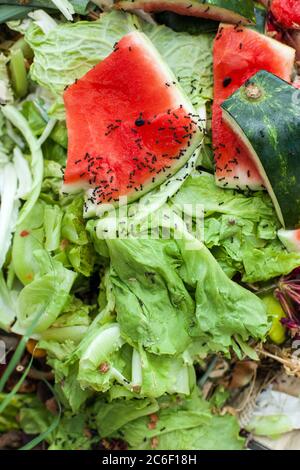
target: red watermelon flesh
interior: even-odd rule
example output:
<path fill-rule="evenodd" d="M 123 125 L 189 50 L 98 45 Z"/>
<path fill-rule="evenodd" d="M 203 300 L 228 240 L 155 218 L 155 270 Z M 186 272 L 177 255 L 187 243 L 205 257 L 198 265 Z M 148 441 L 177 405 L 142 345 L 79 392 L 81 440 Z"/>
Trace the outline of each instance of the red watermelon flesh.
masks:
<path fill-rule="evenodd" d="M 270 10 L 276 22 L 282 27 L 286 29 L 300 29 L 300 0 L 273 0 Z"/>
<path fill-rule="evenodd" d="M 240 189 L 249 189 L 257 190 L 263 188 L 263 181 L 245 146 L 222 120 L 222 113 L 220 105 L 248 79 L 262 69 L 273 73 L 286 81 L 290 81 L 294 63 L 295 50 L 253 30 L 244 27 L 221 24 L 214 43 L 214 97 L 212 123 L 213 143 L 216 168 L 215 172 L 217 185 L 225 187 Z"/>
<path fill-rule="evenodd" d="M 64 190 L 89 189 L 90 201 L 96 204 L 118 202 L 121 196 L 126 196 L 132 201 L 170 176 L 182 166 L 192 154 L 200 140 L 200 133 L 192 106 L 174 80 L 173 76 L 150 41 L 142 33 L 134 32 L 125 36 L 115 45 L 114 52 L 66 90 L 64 96 L 66 110 L 68 134 L 68 156 L 64 182 Z"/>

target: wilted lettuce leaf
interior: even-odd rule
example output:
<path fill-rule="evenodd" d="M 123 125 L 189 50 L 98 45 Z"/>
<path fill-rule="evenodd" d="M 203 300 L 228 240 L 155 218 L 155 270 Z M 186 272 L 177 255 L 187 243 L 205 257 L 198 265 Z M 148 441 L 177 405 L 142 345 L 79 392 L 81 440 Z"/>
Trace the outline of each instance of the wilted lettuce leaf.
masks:
<path fill-rule="evenodd" d="M 92 306 L 84 304 L 82 301 L 74 296 L 73 295 L 61 313 L 52 324 L 51 327 L 41 333 L 40 347 L 46 350 L 51 357 L 53 356 L 58 359 L 63 361 L 73 352 L 77 344 L 84 338 L 91 320 L 89 314 Z"/>
<path fill-rule="evenodd" d="M 95 321 L 98 323 L 103 324 L 115 321 L 115 297 L 113 291 L 113 285 L 110 278 L 110 269 L 106 268 L 103 276 L 102 276 L 99 288 L 98 300 L 99 310 L 100 312 Z"/>
<path fill-rule="evenodd" d="M 52 205 L 54 206 L 47 205 L 44 210 L 44 218 L 45 240 L 44 245 L 46 250 L 50 252 L 58 249 L 60 244 L 61 234 L 61 225 L 62 221 L 63 213 L 58 205 Z"/>
<path fill-rule="evenodd" d="M 67 241 L 65 249 L 69 262 L 75 271 L 87 277 L 90 276 L 93 271 L 95 260 L 95 251 L 85 226 L 85 222 L 83 218 L 83 197 L 75 197 L 70 204 L 65 207 L 65 211 L 62 223 L 62 237 Z"/>
<path fill-rule="evenodd" d="M 79 367 L 78 380 L 83 388 L 91 387 L 96 390 L 104 392 L 116 381 L 126 386 L 130 384 L 130 359 L 131 355 L 129 346 L 125 345 L 120 333 L 120 329 L 117 323 L 103 325 L 100 329 L 93 329 L 81 344 L 79 348 L 75 353 L 73 358 L 79 357 Z"/>
<path fill-rule="evenodd" d="M 46 407 L 37 397 L 33 397 L 31 401 L 27 404 L 21 408 L 19 418 L 20 422 L 20 426 L 23 431 L 28 434 L 37 434 L 45 432 L 48 428 L 52 421 L 53 417 Z"/>
<path fill-rule="evenodd" d="M 20 425 L 18 421 L 18 416 L 21 408 L 26 405 L 30 406 L 33 400 L 32 395 L 24 394 L 15 394 L 11 399 L 8 405 L 5 409 L 0 416 L 0 433 L 10 431 L 14 429 L 19 429 Z M 0 404 L 7 397 L 7 393 L 0 393 Z"/>
<path fill-rule="evenodd" d="M 47 123 L 46 122 L 43 118 L 40 112 L 33 101 L 27 100 L 29 101 L 25 101 L 22 105 L 22 114 L 25 116 L 32 131 L 35 136 L 40 136 L 43 132 L 45 128 Z"/>
<path fill-rule="evenodd" d="M 13 267 L 18 278 L 24 285 L 28 284 L 34 280 L 35 276 L 39 273 L 40 267 L 39 263 L 34 254 L 37 250 L 41 250 L 43 247 L 44 233 L 44 213 L 45 205 L 41 202 L 37 202 L 34 206 L 32 210 L 25 219 L 18 227 L 13 239 L 12 256 Z"/>
<path fill-rule="evenodd" d="M 94 443 L 98 440 L 98 436 L 92 437 L 88 432 L 86 426 L 86 421 L 87 417 L 85 413 L 78 413 L 74 415 L 68 412 L 65 412 L 63 418 L 51 437 L 49 450 L 87 450 L 91 449 L 93 443 Z"/>
<path fill-rule="evenodd" d="M 66 375 L 59 378 L 56 375 L 56 391 L 58 394 L 60 400 L 65 407 L 71 409 L 75 413 L 82 409 L 84 405 L 88 398 L 92 395 L 93 391 L 90 389 L 82 389 L 79 382 L 77 378 L 78 374 L 78 362 L 70 366 Z M 53 366 L 59 362 L 49 361 L 49 364 Z"/>
<path fill-rule="evenodd" d="M 245 272 L 243 276 L 243 281 L 248 282 L 254 282 L 258 280 L 266 281 L 273 277 L 289 273 L 300 265 L 300 253 L 288 252 L 284 247 L 279 240 L 275 240 L 263 248 L 247 246 L 245 246 L 243 252 L 243 261 Z"/>
<path fill-rule="evenodd" d="M 265 307 L 257 296 L 229 279 L 206 247 L 195 239 L 195 247 L 189 247 L 185 240 L 173 240 L 132 238 L 124 239 L 107 240 L 112 266 L 111 280 L 113 284 L 116 304 L 117 320 L 120 326 L 122 337 L 138 349 L 142 346 L 148 352 L 156 354 L 179 354 L 184 352 L 194 340 L 200 343 L 199 353 L 221 351 L 228 353 L 230 346 L 235 346 L 235 336 L 247 341 L 250 337 L 263 338 L 268 330 L 268 324 Z"/>
<path fill-rule="evenodd" d="M 86 326 L 90 324 L 90 319 L 89 314 L 92 308 L 92 306 L 85 304 L 79 299 L 73 296 L 65 307 L 61 314 L 52 325 L 54 327 L 60 328 L 69 326 L 82 325 Z"/>
<path fill-rule="evenodd" d="M 75 197 L 69 205 L 67 206 L 62 223 L 62 236 L 69 241 L 77 245 L 84 245 L 88 243 L 88 238 L 83 217 L 83 197 Z"/>
<path fill-rule="evenodd" d="M 113 284 L 116 301 L 117 320 L 120 326 L 122 335 L 129 343 L 138 347 L 143 346 L 147 351 L 157 354 L 174 354 L 184 352 L 190 341 L 188 330 L 193 319 L 194 303 L 178 273 L 177 268 L 180 262 L 180 253 L 173 240 L 146 240 L 134 239 L 123 239 L 107 240 L 110 256 L 112 269 L 111 280 Z"/>
<path fill-rule="evenodd" d="M 159 400 L 160 410 L 153 416 L 141 417 L 128 423 L 120 429 L 116 436 L 121 436 L 128 442 L 131 449 L 193 450 L 201 449 L 210 450 L 233 450 L 242 449 L 245 441 L 239 437 L 239 426 L 235 418 L 226 415 L 221 417 L 213 416 L 210 410 L 209 403 L 201 398 L 195 390 L 190 397 L 185 399 L 174 396 L 173 398 L 163 399 Z M 149 426 L 149 424 L 155 420 L 155 425 Z M 220 429 L 222 432 L 222 437 L 220 440 Z M 227 435 L 223 437 L 223 431 Z"/>
<path fill-rule="evenodd" d="M 35 252 L 36 258 L 43 266 L 40 270 L 39 275 L 29 284 L 22 289 L 18 297 L 17 304 L 17 327 L 21 328 L 29 328 L 38 318 L 34 331 L 39 332 L 46 330 L 56 319 L 68 301 L 70 291 L 77 274 L 67 269 L 59 262 L 49 259 L 43 250 Z"/>
<path fill-rule="evenodd" d="M 47 8 L 57 10 L 58 8 L 52 0 L 26 0 L 26 2 L 23 2 L 26 7 L 31 6 L 29 7 L 40 8 Z M 89 2 L 89 0 L 68 0 L 73 6 L 76 13 L 80 14 L 84 14 L 86 12 L 86 8 Z M 13 5 L 19 5 L 21 4 L 20 0 L 8 0 L 10 1 L 5 3 L 9 3 Z M 1 2 L 4 3 L 6 2 Z"/>
<path fill-rule="evenodd" d="M 256 192 L 249 197 L 243 194 L 233 190 L 223 189 L 215 185 L 214 178 L 211 174 L 204 172 L 199 172 L 195 171 L 184 183 L 177 194 L 173 197 L 172 202 L 182 209 L 184 204 L 198 203 L 203 205 L 206 216 L 213 214 L 225 214 L 232 216 L 240 217 L 254 221 L 258 221 L 262 218 L 274 218 L 274 212 L 270 198 L 265 192 Z M 278 225 L 275 218 L 275 226 Z"/>
<path fill-rule="evenodd" d="M 244 447 L 244 439 L 239 436 L 239 425 L 235 417 L 227 415 L 223 416 L 212 416 L 209 424 L 192 428 L 193 429 L 177 429 L 174 431 L 169 433 L 163 434 L 159 437 L 156 449 L 159 450 L 173 449 L 184 450 L 242 450 Z M 153 440 L 152 442 L 148 440 L 146 444 L 142 444 L 141 449 L 153 449 Z"/>
<path fill-rule="evenodd" d="M 65 149 L 67 149 L 68 145 L 68 140 L 67 129 L 65 121 L 58 121 L 55 126 L 50 135 L 50 139 L 61 146 Z"/>
<path fill-rule="evenodd" d="M 182 356 L 177 356 L 159 355 L 147 353 L 141 350 L 140 352 L 141 358 L 141 379 L 140 392 L 141 396 L 152 397 L 158 397 L 163 395 L 166 393 L 170 394 L 179 393 L 187 396 L 190 392 L 191 383 L 190 376 L 191 371 L 189 366 L 185 362 Z"/>
<path fill-rule="evenodd" d="M 85 413 L 79 413 L 74 415 L 69 411 L 65 411 L 56 429 L 49 434 L 46 439 L 50 445 L 49 450 L 85 450 L 90 449 L 94 441 L 94 439 L 85 432 L 87 416 Z M 20 426 L 23 431 L 28 434 L 39 434 L 48 430 L 48 429 L 55 417 L 50 413 L 42 402 L 35 398 L 30 405 L 30 407 L 22 407 L 20 414 Z"/>
<path fill-rule="evenodd" d="M 67 155 L 66 149 L 57 143 L 49 139 L 47 139 L 45 143 L 44 143 L 42 147 L 44 158 L 46 161 L 50 161 L 59 164 L 60 166 L 64 166 L 66 165 Z M 60 176 L 60 185 L 58 189 L 60 190 L 61 189 L 62 179 L 62 173 Z M 45 185 L 45 179 L 42 184 Z M 45 178 L 45 173 L 44 176 Z M 48 177 L 50 176 L 49 174 Z"/>
<path fill-rule="evenodd" d="M 195 210 L 196 204 L 202 204 L 204 211 L 204 242 L 210 249 L 222 267 L 231 278 L 237 272 L 242 273 L 243 281 L 248 282 L 265 281 L 279 275 L 288 273 L 300 264 L 300 256 L 296 253 L 288 253 L 277 238 L 277 231 L 280 225 L 277 219 L 270 197 L 264 192 L 257 192 L 246 195 L 232 190 L 219 188 L 215 184 L 213 175 L 208 173 L 195 171 L 185 182 L 172 200 L 176 210 L 187 212 L 195 218 L 196 216 Z"/>
<path fill-rule="evenodd" d="M 44 163 L 44 172 L 43 179 L 40 196 L 40 199 L 48 204 L 58 204 L 62 198 L 61 191 L 61 185 L 63 173 L 62 169 L 61 156 L 64 162 L 66 157 L 65 151 L 62 147 L 55 144 L 51 143 L 47 148 L 51 149 L 51 153 L 45 152 L 45 146 L 48 142 L 48 139 L 43 147 Z M 58 161 L 55 160 L 56 157 L 58 157 Z M 57 147 L 59 148 L 57 153 Z"/>
<path fill-rule="evenodd" d="M 184 282 L 195 289 L 195 299 L 196 305 L 194 325 L 190 329 L 190 334 L 203 342 L 208 351 L 222 351 L 226 353 L 230 347 L 235 344 L 234 338 L 239 337 L 246 342 L 250 337 L 263 338 L 266 334 L 269 327 L 265 308 L 260 299 L 237 283 L 230 280 L 222 270 L 217 262 L 203 245 L 203 249 L 187 250 L 183 247 L 182 252 L 183 263 L 181 269 L 181 274 Z"/>
<path fill-rule="evenodd" d="M 81 246 L 79 245 L 71 247 L 67 250 L 68 258 L 71 264 L 75 271 L 87 277 L 91 275 L 93 271 L 95 260 L 95 253 L 91 244 Z"/>
<path fill-rule="evenodd" d="M 146 416 L 159 410 L 159 406 L 156 400 L 152 400 L 145 398 L 147 399 L 133 400 L 116 400 L 110 403 L 103 400 L 97 400 L 93 408 L 92 414 L 96 416 L 94 419 L 100 438 L 106 437 L 112 434 L 126 424 L 143 416 Z"/>

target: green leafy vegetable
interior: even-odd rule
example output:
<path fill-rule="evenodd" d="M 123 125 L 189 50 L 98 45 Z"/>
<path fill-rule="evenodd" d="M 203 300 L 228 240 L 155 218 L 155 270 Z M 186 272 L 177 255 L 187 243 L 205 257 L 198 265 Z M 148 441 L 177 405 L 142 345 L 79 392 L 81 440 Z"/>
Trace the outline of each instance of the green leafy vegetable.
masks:
<path fill-rule="evenodd" d="M 18 415 L 22 407 L 31 405 L 33 401 L 33 396 L 29 395 L 16 394 L 11 400 L 9 404 L 1 415 L 0 418 L 0 433 L 9 431 L 13 429 L 19 429 L 20 425 L 18 421 Z M 0 393 L 0 403 L 8 396 L 4 393 Z"/>
<path fill-rule="evenodd" d="M 204 242 L 231 278 L 236 272 L 242 272 L 244 282 L 250 282 L 265 281 L 281 274 L 289 272 L 299 265 L 300 259 L 299 254 L 287 252 L 277 238 L 277 232 L 279 225 L 269 196 L 264 192 L 258 192 L 247 195 L 230 190 L 220 188 L 216 186 L 212 175 L 204 172 L 194 172 L 185 182 L 172 200 L 176 210 L 182 212 L 186 212 L 195 219 L 197 215 L 195 209 L 196 205 L 190 201 L 196 201 L 203 206 L 204 214 Z"/>
<path fill-rule="evenodd" d="M 129 443 L 130 448 L 137 449 L 144 449 L 183 450 L 187 449 L 198 450 L 219 450 L 223 449 L 232 450 L 242 449 L 244 444 L 244 440 L 238 436 L 239 431 L 239 427 L 235 418 L 227 416 L 220 417 L 211 415 L 208 402 L 200 398 L 195 390 L 189 398 L 183 399 L 178 397 L 173 399 L 161 399 L 160 403 L 160 409 L 155 415 L 143 416 L 124 425 L 116 435 L 121 436 Z M 216 439 L 216 436 L 221 428 L 227 434 L 221 439 Z"/>
<path fill-rule="evenodd" d="M 26 120 L 20 112 L 16 108 L 11 105 L 7 105 L 1 109 L 5 117 L 20 131 L 28 145 L 31 153 L 31 170 L 33 178 L 33 182 L 31 190 L 27 197 L 26 202 L 22 209 L 21 213 L 18 220 L 18 224 L 20 224 L 31 210 L 38 199 L 41 187 L 43 175 L 43 156 L 38 142 L 35 138 Z"/>
<path fill-rule="evenodd" d="M 25 329 L 29 326 L 38 315 L 39 319 L 36 325 L 34 331 L 39 332 L 48 328 L 55 320 L 63 309 L 66 304 L 70 290 L 76 277 L 75 273 L 63 267 L 61 263 L 47 259 L 47 256 L 41 251 L 35 251 L 38 262 L 42 265 L 38 276 L 29 284 L 22 289 L 19 295 L 17 303 L 18 319 L 16 327 L 16 332 L 18 328 Z"/>

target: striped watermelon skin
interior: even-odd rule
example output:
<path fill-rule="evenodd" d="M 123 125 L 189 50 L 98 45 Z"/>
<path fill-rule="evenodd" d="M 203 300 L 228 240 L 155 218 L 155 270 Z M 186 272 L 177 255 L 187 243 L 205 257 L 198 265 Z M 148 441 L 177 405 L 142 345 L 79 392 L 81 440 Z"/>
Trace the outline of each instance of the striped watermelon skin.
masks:
<path fill-rule="evenodd" d="M 292 85 L 265 71 L 261 71 L 250 79 L 236 92 L 222 104 L 223 118 L 235 134 L 243 140 L 248 150 L 258 167 L 264 183 L 272 199 L 279 219 L 283 226 L 289 229 L 300 227 L 300 110 L 298 93 Z"/>
<path fill-rule="evenodd" d="M 121 0 L 116 3 L 116 8 L 128 11 L 138 9 L 142 9 L 147 12 L 156 12 L 171 11 L 178 14 L 183 15 L 200 17 L 230 23 L 240 23 L 247 24 L 255 22 L 254 4 L 252 0 L 162 0 Z"/>
<path fill-rule="evenodd" d="M 216 167 L 215 171 L 216 183 L 220 186 L 235 189 L 247 189 L 258 190 L 265 187 L 256 165 L 244 144 L 228 127 L 222 120 L 221 104 L 248 79 L 260 70 L 265 70 L 273 73 L 285 80 L 290 81 L 294 65 L 295 50 L 251 29 L 243 27 L 221 24 L 214 42 L 214 96 L 212 124 L 213 143 Z"/>

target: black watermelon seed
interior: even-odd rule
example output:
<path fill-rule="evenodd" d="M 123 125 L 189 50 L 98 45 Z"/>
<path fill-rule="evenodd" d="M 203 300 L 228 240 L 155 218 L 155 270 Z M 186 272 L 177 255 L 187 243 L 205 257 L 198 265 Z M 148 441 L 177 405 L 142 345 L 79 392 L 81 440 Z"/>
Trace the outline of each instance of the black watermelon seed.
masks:
<path fill-rule="evenodd" d="M 138 118 L 137 120 L 136 118 L 135 125 L 138 127 L 140 127 L 144 125 L 145 123 L 145 122 L 142 118 Z"/>
<path fill-rule="evenodd" d="M 229 77 L 226 77 L 223 81 L 223 87 L 225 88 L 230 85 L 230 84 L 232 81 L 233 80 Z"/>

